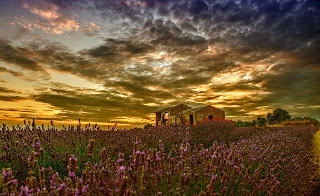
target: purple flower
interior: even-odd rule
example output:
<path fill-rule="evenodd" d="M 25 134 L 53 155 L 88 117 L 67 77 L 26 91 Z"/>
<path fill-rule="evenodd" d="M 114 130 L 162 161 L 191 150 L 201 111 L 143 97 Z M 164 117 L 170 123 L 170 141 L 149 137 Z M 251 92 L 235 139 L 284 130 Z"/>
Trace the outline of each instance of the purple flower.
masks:
<path fill-rule="evenodd" d="M 140 151 L 136 151 L 135 154 L 140 155 L 142 153 Z"/>
<path fill-rule="evenodd" d="M 75 177 L 75 172 L 73 172 L 69 171 L 69 177 Z"/>
<path fill-rule="evenodd" d="M 81 195 L 80 194 L 80 192 L 78 188 L 76 188 L 75 192 L 75 196 Z"/>
<path fill-rule="evenodd" d="M 121 172 L 125 172 L 126 168 L 125 166 L 120 166 L 118 170 L 118 172 L 123 173 Z"/>
<path fill-rule="evenodd" d="M 63 183 L 64 184 L 60 184 L 60 185 L 57 189 L 57 191 L 60 191 L 64 189 L 65 188 L 65 184 Z"/>
<path fill-rule="evenodd" d="M 224 188 L 222 188 L 220 192 L 223 194 L 224 193 L 228 190 L 227 189 L 225 186 Z"/>
<path fill-rule="evenodd" d="M 7 177 L 8 175 L 5 169 L 4 171 L 3 169 L 2 176 L 3 179 Z"/>
<path fill-rule="evenodd" d="M 86 193 L 88 191 L 86 190 L 89 186 L 90 185 L 86 185 L 82 187 L 81 193 Z"/>
<path fill-rule="evenodd" d="M 217 175 L 212 175 L 212 178 L 210 179 L 210 183 L 216 182 L 217 180 Z"/>

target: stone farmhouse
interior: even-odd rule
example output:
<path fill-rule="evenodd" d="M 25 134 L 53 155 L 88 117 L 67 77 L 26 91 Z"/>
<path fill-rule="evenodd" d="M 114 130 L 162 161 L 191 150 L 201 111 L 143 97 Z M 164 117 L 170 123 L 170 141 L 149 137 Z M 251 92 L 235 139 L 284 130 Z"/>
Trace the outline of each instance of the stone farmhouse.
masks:
<path fill-rule="evenodd" d="M 164 126 L 175 123 L 187 123 L 195 125 L 205 120 L 220 119 L 225 119 L 225 111 L 219 109 L 211 106 L 210 105 L 194 108 L 192 108 L 184 104 L 180 104 L 175 106 L 164 108 L 155 112 L 156 114 L 156 126 Z"/>

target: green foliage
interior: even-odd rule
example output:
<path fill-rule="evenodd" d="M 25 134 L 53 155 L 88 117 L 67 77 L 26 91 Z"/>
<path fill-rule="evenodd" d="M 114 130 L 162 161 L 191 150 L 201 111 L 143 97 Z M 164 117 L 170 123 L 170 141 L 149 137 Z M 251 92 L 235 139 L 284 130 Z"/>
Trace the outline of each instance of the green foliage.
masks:
<path fill-rule="evenodd" d="M 311 124 L 315 126 L 319 126 L 320 124 L 318 120 L 314 118 L 310 117 L 296 117 L 291 120 L 293 121 L 309 121 L 310 123 Z"/>
<path fill-rule="evenodd" d="M 280 108 L 278 108 L 274 110 L 273 113 L 268 113 L 267 116 L 268 123 L 272 125 L 281 123 L 283 122 L 291 119 L 291 117 L 288 112 L 288 111 L 285 110 Z"/>
<path fill-rule="evenodd" d="M 259 127 L 263 127 L 266 126 L 267 120 L 266 118 L 262 117 L 258 117 L 257 119 L 258 125 Z"/>
<path fill-rule="evenodd" d="M 258 124 L 257 123 L 254 119 L 252 122 L 248 121 L 243 121 L 239 120 L 234 122 L 235 127 L 254 127 Z"/>
<path fill-rule="evenodd" d="M 154 125 L 150 124 L 146 124 L 145 126 L 144 124 L 144 129 L 146 129 L 150 127 L 154 127 Z"/>

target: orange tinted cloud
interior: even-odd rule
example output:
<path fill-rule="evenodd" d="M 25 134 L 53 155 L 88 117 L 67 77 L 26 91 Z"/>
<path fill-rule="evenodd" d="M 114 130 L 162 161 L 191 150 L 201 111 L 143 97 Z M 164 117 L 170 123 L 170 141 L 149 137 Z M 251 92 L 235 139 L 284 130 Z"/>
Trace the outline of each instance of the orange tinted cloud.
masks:
<path fill-rule="evenodd" d="M 58 11 L 58 7 L 52 4 L 47 4 L 47 8 L 42 10 L 40 9 L 34 8 L 29 6 L 28 4 L 24 3 L 23 6 L 23 8 L 27 9 L 32 13 L 40 16 L 44 18 L 51 19 L 56 19 L 60 17 L 62 15 L 57 12 Z"/>
<path fill-rule="evenodd" d="M 74 31 L 78 31 L 78 30 L 80 26 L 79 22 L 76 21 L 72 19 L 68 18 L 59 12 L 59 8 L 56 6 L 50 3 L 42 3 L 39 7 L 35 7 L 24 2 L 23 7 L 23 8 L 28 10 L 32 13 L 40 17 L 43 20 L 32 21 L 28 21 L 22 18 L 17 22 L 15 23 L 24 27 L 28 27 L 29 30 L 37 29 L 41 29 L 46 32 L 48 33 L 55 34 L 62 34 L 66 32 Z"/>

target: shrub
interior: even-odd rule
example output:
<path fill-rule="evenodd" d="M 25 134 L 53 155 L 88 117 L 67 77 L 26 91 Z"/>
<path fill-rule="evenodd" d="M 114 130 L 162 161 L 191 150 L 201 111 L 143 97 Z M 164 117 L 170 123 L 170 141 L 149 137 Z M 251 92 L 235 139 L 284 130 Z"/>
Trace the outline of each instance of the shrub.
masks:
<path fill-rule="evenodd" d="M 285 121 L 281 123 L 281 125 L 286 126 L 314 126 L 314 123 L 312 121 L 308 120 L 296 120 L 294 121 Z"/>

